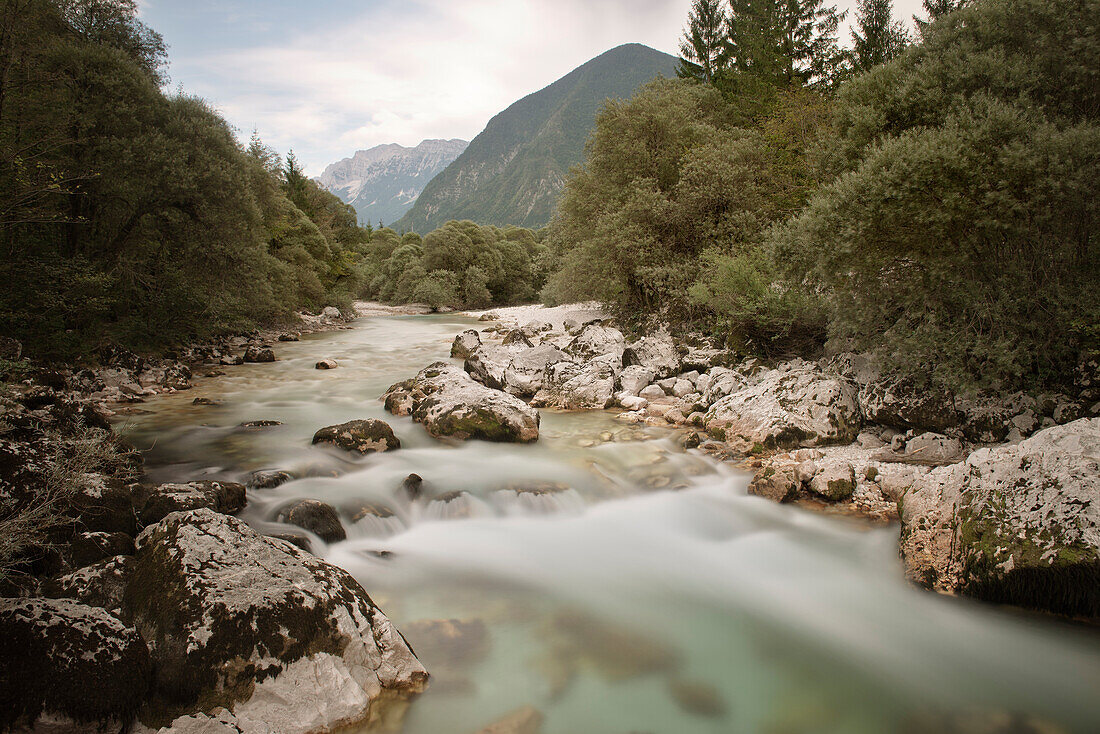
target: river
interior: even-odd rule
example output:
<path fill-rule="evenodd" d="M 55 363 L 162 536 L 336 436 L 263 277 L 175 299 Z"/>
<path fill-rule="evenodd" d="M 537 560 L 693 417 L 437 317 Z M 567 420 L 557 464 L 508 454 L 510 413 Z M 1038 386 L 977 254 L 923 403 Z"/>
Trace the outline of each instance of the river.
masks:
<path fill-rule="evenodd" d="M 268 532 L 279 508 L 298 498 L 318 498 L 353 515 L 366 504 L 385 510 L 346 522 L 348 540 L 327 546 L 314 538 L 314 551 L 354 574 L 411 643 L 433 675 L 431 688 L 411 704 L 401 730 L 406 734 L 470 734 L 517 707 L 531 705 L 544 714 L 543 734 L 711 733 L 816 734 L 950 731 L 938 716 L 972 715 L 989 722 L 1006 711 L 1052 723 L 1055 731 L 1100 732 L 1100 635 L 1092 630 L 921 591 L 906 584 L 897 555 L 897 526 L 872 528 L 844 518 L 822 516 L 746 495 L 747 476 L 677 444 L 675 431 L 623 425 L 610 412 L 568 413 L 543 410 L 541 440 L 529 446 L 437 442 L 409 419 L 386 415 L 378 399 L 387 386 L 448 355 L 451 338 L 474 322 L 461 315 L 359 318 L 351 329 L 311 335 L 276 347 L 279 362 L 223 368 L 227 374 L 180 393 L 155 398 L 118 426 L 144 453 L 152 480 L 238 479 L 255 469 L 284 469 L 301 478 L 274 489 L 251 491 L 243 519 Z M 309 444 L 316 429 L 353 418 L 387 419 L 404 445 L 397 451 L 358 458 Z M 410 472 L 423 476 L 424 497 L 412 503 L 399 488 Z M 319 358 L 337 359 L 340 368 L 325 372 L 312 367 Z M 428 500 L 456 490 L 467 492 L 448 504 Z M 241 428 L 241 422 L 279 420 L 268 428 Z M 986 731 L 966 722 L 954 731 Z M 219 405 L 192 405 L 201 396 Z"/>

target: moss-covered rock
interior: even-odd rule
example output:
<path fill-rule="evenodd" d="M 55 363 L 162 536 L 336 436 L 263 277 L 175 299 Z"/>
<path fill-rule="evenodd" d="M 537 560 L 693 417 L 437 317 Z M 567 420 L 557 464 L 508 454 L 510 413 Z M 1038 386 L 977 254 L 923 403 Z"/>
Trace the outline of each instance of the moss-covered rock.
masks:
<path fill-rule="evenodd" d="M 342 449 L 363 454 L 388 451 L 400 448 L 400 441 L 386 422 L 375 419 L 352 420 L 342 424 L 325 427 L 316 432 L 312 440 L 312 444 L 332 444 Z"/>
<path fill-rule="evenodd" d="M 854 468 L 847 462 L 828 463 L 808 481 L 808 485 L 811 492 L 829 501 L 840 501 L 850 498 L 856 489 L 856 478 Z"/>
<path fill-rule="evenodd" d="M 39 599 L 0 599 L 0 637 L 3 641 L 3 652 L 0 656 L 0 729 L 48 730 L 34 727 L 39 718 L 50 721 L 50 731 L 86 732 L 119 731 L 127 728 L 149 689 L 152 676 L 148 646 L 138 633 L 104 610 L 67 600 Z"/>
<path fill-rule="evenodd" d="M 239 512 L 247 503 L 245 486 L 239 483 L 204 480 L 186 483 L 170 483 L 152 486 L 148 485 L 136 485 L 130 488 L 142 526 L 158 522 L 170 513 L 203 508 L 211 509 L 217 512 L 229 514 Z"/>
<path fill-rule="evenodd" d="M 284 541 L 261 536 L 237 519 L 204 509 L 172 514 L 141 534 L 124 602 L 125 611 L 149 643 L 156 665 L 152 694 L 138 716 L 147 725 L 164 726 L 181 715 L 205 720 L 222 706 L 238 720 L 261 721 L 269 730 L 289 733 L 328 730 L 372 716 L 385 691 L 404 694 L 421 690 L 428 676 L 405 641 L 352 576 Z"/>

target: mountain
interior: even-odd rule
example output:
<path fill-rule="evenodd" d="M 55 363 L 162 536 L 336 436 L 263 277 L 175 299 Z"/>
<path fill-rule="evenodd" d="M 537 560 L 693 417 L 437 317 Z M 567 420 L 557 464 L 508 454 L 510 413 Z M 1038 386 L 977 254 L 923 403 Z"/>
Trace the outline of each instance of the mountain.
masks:
<path fill-rule="evenodd" d="M 539 227 L 548 223 L 570 167 L 583 162 L 584 144 L 594 124 L 595 115 L 607 98 L 629 98 L 637 88 L 659 75 L 673 76 L 679 59 L 640 44 L 627 44 L 605 52 L 543 89 L 521 99 L 491 119 L 460 156 L 429 183 L 410 211 L 393 225 L 398 229 L 425 233 L 451 219 L 471 219 L 481 224 Z"/>
<path fill-rule="evenodd" d="M 396 144 L 379 145 L 368 150 L 357 151 L 353 156 L 329 165 L 317 180 L 320 185 L 354 207 L 361 222 L 393 223 L 408 211 L 429 181 L 456 159 L 468 145 L 466 140 L 453 139 L 449 140 L 425 140 L 412 149 Z"/>

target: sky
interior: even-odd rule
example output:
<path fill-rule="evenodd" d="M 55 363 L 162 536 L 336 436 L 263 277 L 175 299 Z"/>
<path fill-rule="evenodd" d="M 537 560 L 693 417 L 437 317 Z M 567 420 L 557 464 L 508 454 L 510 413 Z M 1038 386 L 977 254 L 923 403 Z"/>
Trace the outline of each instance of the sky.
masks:
<path fill-rule="evenodd" d="M 170 87 L 209 100 L 235 127 L 245 141 L 255 128 L 265 142 L 283 154 L 292 148 L 309 175 L 319 175 L 327 164 L 384 142 L 412 146 L 427 138 L 473 138 L 493 116 L 523 96 L 539 90 L 600 53 L 623 43 L 638 42 L 675 55 L 692 0 L 289 0 L 140 0 L 143 21 L 162 34 L 169 47 Z M 894 0 L 895 16 L 906 19 L 920 10 L 921 0 Z M 837 0 L 841 10 L 854 5 L 854 0 Z"/>

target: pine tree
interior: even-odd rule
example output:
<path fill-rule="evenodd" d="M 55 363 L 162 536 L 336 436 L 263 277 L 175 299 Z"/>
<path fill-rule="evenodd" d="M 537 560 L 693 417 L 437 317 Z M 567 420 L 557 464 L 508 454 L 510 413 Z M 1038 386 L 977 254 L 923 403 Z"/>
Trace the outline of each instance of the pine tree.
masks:
<path fill-rule="evenodd" d="M 928 16 L 928 20 L 913 16 L 914 23 L 919 33 L 923 37 L 931 23 L 940 17 L 959 9 L 968 4 L 969 0 L 923 0 L 923 6 Z"/>
<path fill-rule="evenodd" d="M 857 0 L 856 15 L 857 29 L 852 29 L 853 47 L 853 59 L 856 70 L 861 72 L 888 61 L 900 55 L 908 44 L 909 38 L 902 22 L 892 19 L 892 0 Z"/>
<path fill-rule="evenodd" d="M 825 5 L 825 0 L 732 0 L 729 26 L 731 63 L 739 72 L 751 75 L 776 86 L 785 87 L 794 84 L 817 86 L 833 78 L 842 55 L 837 45 L 837 29 L 845 14 L 838 12 L 835 5 Z"/>
<path fill-rule="evenodd" d="M 286 195 L 300 210 L 307 211 L 306 192 L 306 177 L 294 153 L 291 149 L 287 155 L 283 173 Z"/>
<path fill-rule="evenodd" d="M 710 83 L 729 65 L 729 38 L 728 17 L 722 8 L 723 0 L 693 0 L 687 26 L 680 44 L 681 62 L 677 73 L 680 78 L 691 78 Z"/>

